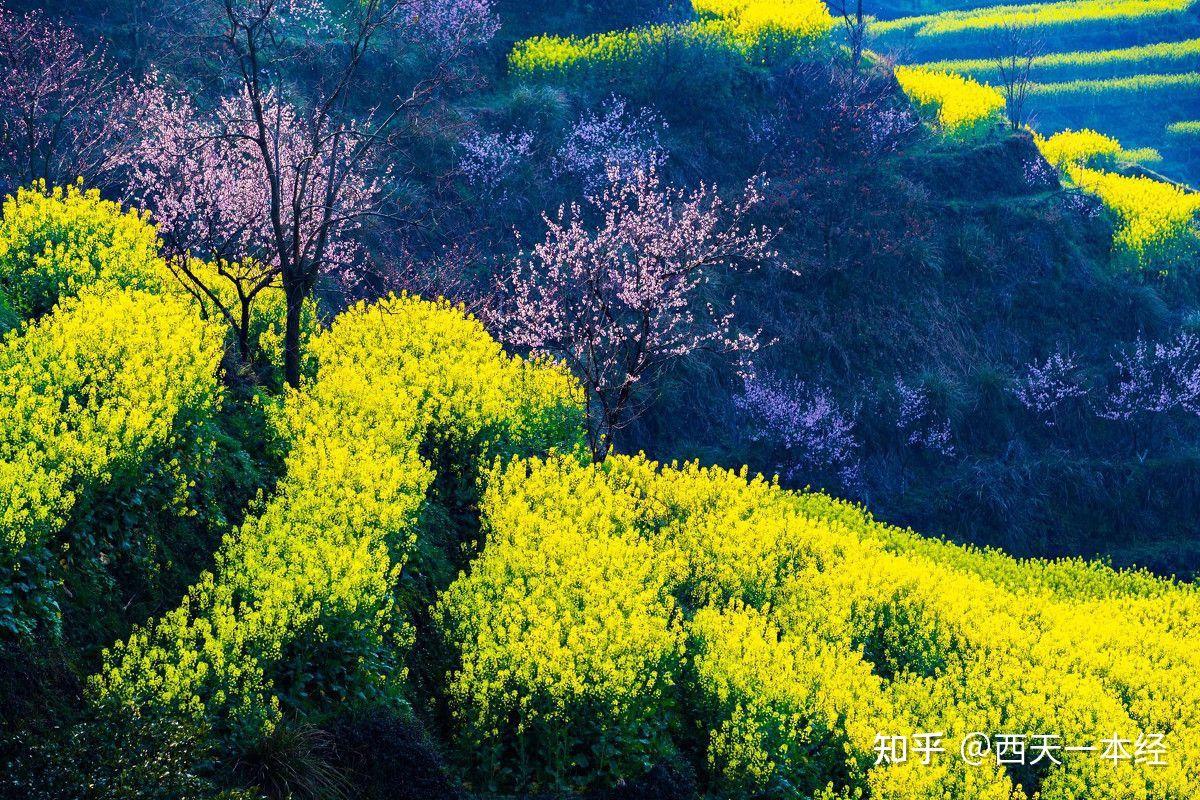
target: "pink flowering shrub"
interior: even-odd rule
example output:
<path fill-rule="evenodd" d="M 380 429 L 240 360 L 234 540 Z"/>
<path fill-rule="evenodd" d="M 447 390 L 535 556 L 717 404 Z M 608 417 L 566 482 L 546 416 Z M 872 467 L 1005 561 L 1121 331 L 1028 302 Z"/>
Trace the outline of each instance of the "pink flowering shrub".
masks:
<path fill-rule="evenodd" d="M 949 419 L 937 415 L 932 407 L 928 390 L 919 386 L 910 386 L 903 380 L 898 378 L 895 383 L 897 393 L 899 397 L 899 406 L 896 425 L 898 429 L 905 437 L 908 444 L 945 457 L 952 457 L 956 450 L 953 444 Z"/>
<path fill-rule="evenodd" d="M 459 143 L 462 153 L 459 163 L 459 170 L 468 182 L 488 197 L 501 198 L 505 195 L 506 184 L 512 179 L 519 168 L 526 162 L 532 151 L 534 140 L 533 133 L 512 131 L 506 134 L 473 131 Z"/>
<path fill-rule="evenodd" d="M 826 388 L 801 381 L 785 382 L 772 377 L 752 377 L 746 381 L 744 392 L 735 399 L 735 405 L 745 418 L 751 440 L 782 453 L 775 466 L 786 480 L 812 482 L 814 474 L 832 474 L 841 482 L 842 488 L 854 488 L 861 480 L 858 453 L 860 445 L 854 434 L 855 414 L 840 407 Z"/>
<path fill-rule="evenodd" d="M 669 128 L 658 114 L 649 109 L 631 111 L 623 98 L 612 95 L 598 113 L 588 111 L 576 121 L 556 155 L 555 172 L 559 175 L 573 175 L 582 181 L 585 191 L 591 193 L 602 189 L 608 178 L 609 167 L 615 167 L 624 178 L 638 170 L 662 166 L 666 154 L 659 137 Z"/>
<path fill-rule="evenodd" d="M 743 354 L 758 348 L 758 335 L 735 330 L 733 309 L 736 299 L 720 280 L 724 271 L 772 259 L 773 231 L 747 224 L 747 217 L 762 200 L 758 180 L 749 181 L 741 198 L 728 203 L 709 185 L 690 190 L 663 186 L 654 166 L 623 178 L 618 167 L 609 166 L 609 185 L 600 195 L 588 199 L 590 215 L 577 205 L 560 209 L 555 219 L 545 215 L 546 239 L 513 260 L 501 286 L 505 301 L 496 319 L 508 343 L 564 360 L 589 391 L 588 417 L 592 448 L 598 455 L 607 450 L 613 433 L 633 417 L 635 390 L 675 362 L 701 350 Z"/>
<path fill-rule="evenodd" d="M 484 44 L 491 40 L 500 29 L 499 19 L 493 13 L 490 0 L 410 0 L 404 8 L 407 35 L 437 58 L 441 59 L 455 54 L 467 48 Z"/>
<path fill-rule="evenodd" d="M 1136 342 L 1131 350 L 1119 356 L 1115 363 L 1119 376 L 1116 386 L 1108 395 L 1098 414 L 1104 418 L 1112 420 L 1130 420 L 1144 414 L 1163 414 L 1179 410 L 1190 415 L 1200 415 L 1200 337 L 1186 332 L 1170 342 L 1150 344 L 1140 339 Z"/>
<path fill-rule="evenodd" d="M 359 169 L 342 172 L 340 147 L 353 147 L 354 142 L 335 145 L 332 141 L 313 152 L 312 121 L 302 118 L 297 108 L 268 93 L 264 99 L 271 158 L 279 173 L 278 187 L 271 187 L 262 156 L 251 137 L 255 133 L 247 98 L 238 94 L 224 98 L 212 114 L 200 113 L 191 95 L 171 89 L 155 75 L 136 89 L 130 149 L 120 158 L 131 193 L 151 210 L 162 235 L 176 251 L 207 259 L 239 260 L 246 257 L 273 266 L 278 261 L 274 225 L 269 212 L 271 191 L 278 191 L 289 218 L 282 221 L 282 226 L 294 231 L 292 247 L 301 252 L 315 248 L 317 236 L 326 236 L 324 260 L 331 271 L 348 267 L 359 253 L 353 234 L 361 225 L 361 216 L 379 200 L 380 181 Z M 325 222 L 322 195 L 331 184 L 337 187 L 330 225 Z"/>
<path fill-rule="evenodd" d="M 1040 363 L 1035 361 L 1025 367 L 1022 374 L 1018 376 L 1013 392 L 1019 402 L 1027 409 L 1042 419 L 1047 426 L 1055 426 L 1057 411 L 1069 402 L 1086 396 L 1088 391 L 1079 372 L 1074 356 L 1060 352 L 1055 352 Z"/>

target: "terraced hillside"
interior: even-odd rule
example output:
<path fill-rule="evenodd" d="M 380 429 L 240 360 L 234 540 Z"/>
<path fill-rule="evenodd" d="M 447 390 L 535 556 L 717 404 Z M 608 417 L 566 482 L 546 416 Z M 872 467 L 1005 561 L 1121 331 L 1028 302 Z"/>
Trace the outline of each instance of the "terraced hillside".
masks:
<path fill-rule="evenodd" d="M 1035 128 L 1046 135 L 1065 129 L 1091 128 L 1114 136 L 1131 148 L 1155 148 L 1163 159 L 1148 166 L 1174 179 L 1195 185 L 1200 177 L 1199 143 L 1193 126 L 1182 125 L 1200 115 L 1200 5 L 1192 0 L 1130 0 L 1126 2 L 1068 0 L 1059 2 L 963 9 L 959 3 L 942 3 L 942 12 L 877 20 L 871 27 L 874 48 L 904 63 L 951 71 L 995 84 L 1001 83 L 1004 56 L 1029 57 L 1028 107 Z M 886 3 L 873 10 L 882 15 L 891 12 L 897 4 Z"/>

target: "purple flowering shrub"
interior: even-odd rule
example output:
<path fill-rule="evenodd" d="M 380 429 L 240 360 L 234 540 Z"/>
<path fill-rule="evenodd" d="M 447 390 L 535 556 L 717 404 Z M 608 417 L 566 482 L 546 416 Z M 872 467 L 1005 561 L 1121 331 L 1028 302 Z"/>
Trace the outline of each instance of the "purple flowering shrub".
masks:
<path fill-rule="evenodd" d="M 631 110 L 624 99 L 613 94 L 598 112 L 585 112 L 569 131 L 554 160 L 555 175 L 571 175 L 580 179 L 587 193 L 595 193 L 608 183 L 610 169 L 615 168 L 622 178 L 627 178 L 635 171 L 661 167 L 667 155 L 659 138 L 669 127 L 655 111 L 646 108 Z"/>
<path fill-rule="evenodd" d="M 1042 362 L 1036 361 L 1025 366 L 1016 379 L 1012 392 L 1022 406 L 1040 418 L 1049 427 L 1056 425 L 1058 410 L 1068 403 L 1087 396 L 1088 390 L 1084 382 L 1074 356 L 1068 353 L 1055 352 Z"/>
<path fill-rule="evenodd" d="M 1107 396 L 1097 414 L 1106 419 L 1128 421 L 1142 415 L 1167 413 L 1181 411 L 1189 415 L 1200 415 L 1200 337 L 1185 332 L 1171 342 L 1150 344 L 1139 338 L 1130 350 L 1118 356 L 1115 362 L 1119 377 L 1115 387 Z"/>
<path fill-rule="evenodd" d="M 534 135 L 527 131 L 511 131 L 505 134 L 473 131 L 459 143 L 462 153 L 459 163 L 459 170 L 468 182 L 487 196 L 498 199 L 504 196 L 506 185 L 530 156 L 534 142 Z"/>
<path fill-rule="evenodd" d="M 895 386 L 899 399 L 896 427 L 904 436 L 907 444 L 944 457 L 952 457 L 955 453 L 949 419 L 938 415 L 933 408 L 929 392 L 923 387 L 907 384 L 902 378 L 896 378 Z"/>
<path fill-rule="evenodd" d="M 767 376 L 746 378 L 743 394 L 735 398 L 735 406 L 744 417 L 751 440 L 779 454 L 774 466 L 787 481 L 811 482 L 813 477 L 827 474 L 837 478 L 844 488 L 855 488 L 861 479 L 858 455 L 860 444 L 854 433 L 856 409 L 848 411 L 841 407 L 826 388 L 799 380 L 787 381 Z"/>

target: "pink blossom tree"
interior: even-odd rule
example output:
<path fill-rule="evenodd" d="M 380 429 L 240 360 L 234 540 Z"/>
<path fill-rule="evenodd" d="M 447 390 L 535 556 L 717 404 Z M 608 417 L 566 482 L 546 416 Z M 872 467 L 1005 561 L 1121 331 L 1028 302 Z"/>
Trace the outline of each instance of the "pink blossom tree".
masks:
<path fill-rule="evenodd" d="M 774 256 L 771 245 L 776 232 L 747 224 L 747 216 L 762 200 L 757 179 L 749 182 L 741 199 L 729 204 L 710 186 L 691 191 L 663 186 L 654 166 L 623 177 L 618 166 L 611 167 L 609 187 L 587 202 L 601 221 L 589 226 L 583 207 L 560 208 L 557 218 L 544 217 L 548 230 L 544 240 L 514 260 L 500 287 L 505 301 L 498 320 L 504 337 L 512 344 L 565 360 L 587 389 L 590 446 L 597 457 L 604 457 L 614 434 L 635 416 L 635 390 L 677 361 L 701 350 L 744 354 L 759 347 L 758 333 L 736 333 L 732 310 L 737 299 L 722 285 L 721 272 L 732 268 L 756 265 Z"/>
<path fill-rule="evenodd" d="M 116 128 L 109 123 L 128 106 L 122 78 L 101 47 L 86 47 L 69 27 L 47 19 L 42 12 L 36 10 L 20 16 L 0 4 L 0 179 L 24 185 L 40 179 L 50 184 L 61 184 L 80 178 L 91 179 L 101 172 L 111 149 L 116 145 Z"/>
<path fill-rule="evenodd" d="M 346 268 L 357 254 L 354 235 L 366 217 L 388 215 L 386 152 L 404 138 L 403 124 L 455 76 L 459 58 L 496 33 L 488 0 L 359 0 L 334 7 L 314 0 L 205 0 L 195 13 L 218 45 L 212 53 L 213 84 L 230 87 L 209 123 L 197 118 L 192 101 L 166 101 L 144 116 L 141 163 L 133 169 L 180 250 L 255 265 L 250 275 L 223 276 L 238 285 L 241 308 L 228 316 L 246 318 L 244 302 L 271 280 L 278 279 L 285 293 L 284 378 L 292 387 L 300 384 L 300 322 L 303 308 L 322 275 Z M 380 50 L 411 47 L 422 67 L 389 81 L 374 72 Z M 290 77 L 305 71 L 311 78 L 298 84 Z"/>
<path fill-rule="evenodd" d="M 135 90 L 127 147 L 116 161 L 132 196 L 150 209 L 172 257 L 170 262 L 185 286 L 200 296 L 223 317 L 236 333 L 241 359 L 249 362 L 251 306 L 261 291 L 280 282 L 284 263 L 325 272 L 347 269 L 360 253 L 355 236 L 363 216 L 379 203 L 381 176 L 369 174 L 364 160 L 342 161 L 333 136 L 326 147 L 312 138 L 296 108 L 280 101 L 273 92 L 261 96 L 261 114 L 271 123 L 260 133 L 250 99 L 244 94 L 224 98 L 211 114 L 200 113 L 192 96 L 154 75 Z M 212 263 L 217 279 L 228 282 L 232 292 L 221 292 L 210 270 L 197 270 L 196 258 Z M 269 144 L 270 169 L 258 145 L 260 136 Z M 278 185 L 279 199 L 272 198 L 272 185 Z M 279 208 L 278 227 L 270 210 Z"/>

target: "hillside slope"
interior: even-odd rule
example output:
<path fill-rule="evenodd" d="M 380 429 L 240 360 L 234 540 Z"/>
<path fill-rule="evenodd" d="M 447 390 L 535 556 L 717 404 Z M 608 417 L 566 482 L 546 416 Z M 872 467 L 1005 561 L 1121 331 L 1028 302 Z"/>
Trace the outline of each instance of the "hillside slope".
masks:
<path fill-rule="evenodd" d="M 355 726 L 365 713 L 419 718 L 444 740 L 456 772 L 477 790 L 551 791 L 559 796 L 639 785 L 649 793 L 896 798 L 963 796 L 983 798 L 1185 797 L 1200 788 L 1200 764 L 1187 744 L 1194 735 L 1197 603 L 1192 587 L 1082 561 L 1017 561 L 998 552 L 961 548 L 876 523 L 861 510 L 821 495 L 789 492 L 742 473 L 614 455 L 598 465 L 578 449 L 578 395 L 559 368 L 508 358 L 471 319 L 444 305 L 400 298 L 347 310 L 315 341 L 313 379 L 286 399 L 279 431 L 291 440 L 284 477 L 254 518 L 233 532 L 178 609 L 153 619 L 107 651 L 84 691 L 84 714 L 27 726 L 4 780 L 46 798 L 71 785 L 72 759 L 89 746 L 89 776 L 130 798 L 161 789 L 188 798 L 273 796 L 327 757 L 359 797 L 419 796 L 430 778 L 387 770 L 390 749 L 413 746 L 402 726 L 379 726 L 373 761 L 338 749 L 288 751 L 307 726 Z M 1054 759 L 999 761 L 1000 736 L 1042 736 Z M 927 730 L 939 730 L 929 764 L 878 754 Z M 141 760 L 150 752 L 169 771 L 167 784 L 151 783 Z M 960 744 L 989 737 L 977 760 L 958 759 Z M 41 330 L 31 325 L 10 336 L 5 347 L 18 347 Z M 485 479 L 483 496 L 472 499 L 475 473 Z M 457 579 L 438 564 L 463 564 Z M 444 778 L 438 796 L 457 794 Z"/>
<path fill-rule="evenodd" d="M 1176 180 L 1195 185 L 1200 181 L 1197 153 L 1200 143 L 1185 133 L 1171 131 L 1172 124 L 1193 120 L 1200 112 L 1200 65 L 1196 58 L 1196 37 L 1200 35 L 1200 6 L 1188 0 L 1161 2 L 1099 3 L 1077 2 L 983 6 L 964 11 L 946 5 L 923 15 L 880 20 L 872 26 L 873 46 L 905 63 L 964 73 L 998 85 L 1004 82 L 1001 72 L 1005 66 L 1010 79 L 1019 73 L 1030 84 L 1024 88 L 1034 128 L 1047 135 L 1066 129 L 1092 128 L 1117 137 L 1131 147 L 1158 149 L 1165 160 L 1150 165 Z"/>

